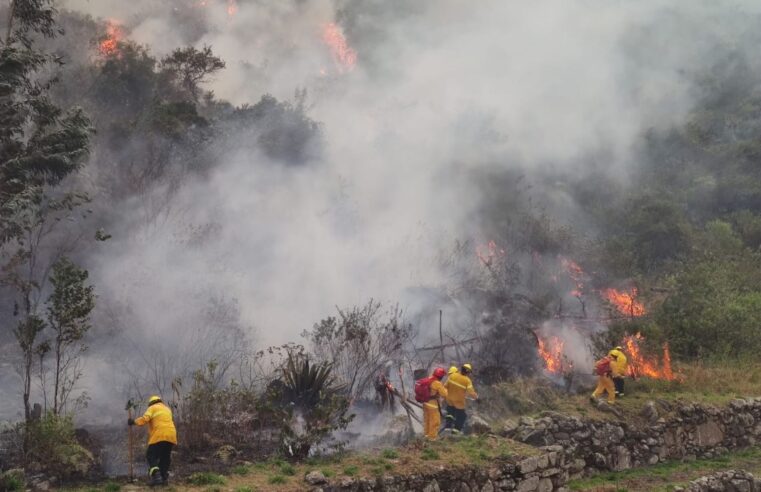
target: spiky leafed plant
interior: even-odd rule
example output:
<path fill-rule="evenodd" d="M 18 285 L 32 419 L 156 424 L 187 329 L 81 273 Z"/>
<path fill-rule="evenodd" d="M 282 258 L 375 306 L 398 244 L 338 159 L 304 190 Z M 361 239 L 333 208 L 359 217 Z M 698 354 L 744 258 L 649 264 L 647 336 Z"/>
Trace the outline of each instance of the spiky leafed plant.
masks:
<path fill-rule="evenodd" d="M 304 411 L 308 411 L 318 406 L 321 402 L 329 399 L 341 392 L 344 387 L 336 383 L 336 378 L 332 375 L 333 368 L 331 363 L 325 362 L 317 364 L 311 364 L 308 357 L 289 354 L 288 359 L 283 369 L 284 397 L 287 401 Z"/>
<path fill-rule="evenodd" d="M 281 383 L 272 387 L 278 389 L 272 394 L 276 399 L 281 417 L 283 441 L 283 453 L 288 459 L 299 460 L 306 458 L 314 446 L 323 443 L 330 438 L 334 431 L 344 429 L 352 419 L 353 415 L 348 415 L 349 399 L 345 394 L 345 388 L 338 383 L 332 371 L 332 364 L 325 362 L 311 364 L 308 356 L 291 352 L 283 365 Z"/>

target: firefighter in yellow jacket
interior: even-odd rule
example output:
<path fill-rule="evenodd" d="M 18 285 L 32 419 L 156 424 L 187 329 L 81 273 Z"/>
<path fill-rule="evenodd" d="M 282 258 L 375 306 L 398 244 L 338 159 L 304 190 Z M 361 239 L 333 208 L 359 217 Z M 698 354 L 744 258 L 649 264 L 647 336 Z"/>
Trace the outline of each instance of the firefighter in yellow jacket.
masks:
<path fill-rule="evenodd" d="M 171 409 L 163 403 L 159 396 L 151 396 L 146 411 L 142 417 L 128 420 L 128 425 L 149 426 L 148 445 L 146 455 L 152 485 L 167 484 L 168 480 L 168 472 L 171 462 L 171 450 L 177 443 L 177 437 Z"/>
<path fill-rule="evenodd" d="M 434 440 L 438 436 L 441 424 L 440 398 L 447 398 L 447 391 L 441 381 L 447 374 L 443 368 L 436 368 L 433 372 L 429 390 L 430 398 L 427 402 L 423 403 L 423 411 L 424 433 L 427 438 Z"/>
<path fill-rule="evenodd" d="M 611 375 L 612 375 L 612 367 L 615 363 L 616 356 L 612 355 L 608 355 L 595 363 L 594 372 L 598 377 L 598 380 L 596 388 L 590 398 L 591 403 L 597 403 L 597 398 L 604 393 L 607 393 L 607 402 L 610 404 L 614 404 L 616 396 L 614 385 Z"/>
<path fill-rule="evenodd" d="M 459 372 L 450 373 L 445 384 L 447 391 L 446 428 L 453 428 L 457 431 L 462 432 L 467 416 L 465 411 L 466 401 L 466 395 L 477 400 L 478 396 L 474 389 L 472 382 L 469 376 L 472 372 L 472 365 L 467 363 L 460 368 Z"/>
<path fill-rule="evenodd" d="M 628 362 L 621 346 L 617 346 L 608 353 L 614 360 L 611 364 L 612 377 L 615 389 L 616 396 L 620 397 L 624 396 L 624 379 L 628 371 Z"/>

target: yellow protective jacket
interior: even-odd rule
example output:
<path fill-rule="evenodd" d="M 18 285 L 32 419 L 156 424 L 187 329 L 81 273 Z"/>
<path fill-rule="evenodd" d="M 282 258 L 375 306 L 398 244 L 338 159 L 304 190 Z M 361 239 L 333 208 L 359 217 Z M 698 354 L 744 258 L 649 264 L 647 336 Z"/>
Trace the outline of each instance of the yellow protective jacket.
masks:
<path fill-rule="evenodd" d="M 616 349 L 612 349 L 609 354 L 613 360 L 611 360 L 611 371 L 613 377 L 623 377 L 627 375 L 628 367 L 628 362 L 625 354 L 621 351 Z"/>
<path fill-rule="evenodd" d="M 142 426 L 148 423 L 149 427 L 148 445 L 154 444 L 159 442 L 166 441 L 176 445 L 177 443 L 176 429 L 173 420 L 171 409 L 162 402 L 148 406 L 143 416 L 135 419 L 135 425 Z"/>
<path fill-rule="evenodd" d="M 449 376 L 445 385 L 448 392 L 446 399 L 448 405 L 452 406 L 458 409 L 465 409 L 465 404 L 466 396 L 470 396 L 473 398 L 478 398 L 470 378 L 460 373 L 456 373 Z"/>
<path fill-rule="evenodd" d="M 439 397 L 446 398 L 448 393 L 447 390 L 442 383 L 438 380 L 434 380 L 430 386 L 430 393 L 433 398 L 423 405 L 432 408 L 439 408 L 438 401 Z"/>

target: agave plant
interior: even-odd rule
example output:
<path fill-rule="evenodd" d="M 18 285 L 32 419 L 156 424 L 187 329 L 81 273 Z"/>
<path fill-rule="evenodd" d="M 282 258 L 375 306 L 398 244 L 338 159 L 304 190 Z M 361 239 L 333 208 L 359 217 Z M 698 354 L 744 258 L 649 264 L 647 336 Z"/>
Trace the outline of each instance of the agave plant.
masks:
<path fill-rule="evenodd" d="M 279 385 L 272 385 L 275 394 L 279 393 L 279 406 L 281 414 L 282 447 L 283 455 L 290 459 L 299 460 L 306 458 L 315 445 L 325 445 L 335 431 L 346 428 L 353 416 L 348 414 L 349 399 L 345 394 L 345 387 L 337 383 L 331 363 L 325 362 L 311 364 L 307 355 L 290 353 L 282 369 L 282 377 Z"/>
<path fill-rule="evenodd" d="M 288 359 L 283 368 L 284 398 L 289 402 L 297 407 L 307 411 L 316 407 L 322 402 L 330 399 L 342 391 L 343 387 L 337 383 L 332 373 L 333 369 L 332 364 L 327 362 L 322 362 L 318 364 L 311 364 L 308 357 L 289 354 Z"/>

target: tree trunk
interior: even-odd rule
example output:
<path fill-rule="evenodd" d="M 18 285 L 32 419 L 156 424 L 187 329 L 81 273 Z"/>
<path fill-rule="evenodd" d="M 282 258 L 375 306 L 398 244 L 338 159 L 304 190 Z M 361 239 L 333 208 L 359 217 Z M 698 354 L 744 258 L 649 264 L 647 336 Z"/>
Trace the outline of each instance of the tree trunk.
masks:
<path fill-rule="evenodd" d="M 6 47 L 10 42 L 11 36 L 13 28 L 13 21 L 15 14 L 16 0 L 11 0 L 10 2 L 9 9 L 7 27 L 7 31 L 5 43 Z"/>
<path fill-rule="evenodd" d="M 55 353 L 56 361 L 54 383 L 54 389 L 53 412 L 57 416 L 59 412 L 59 387 L 61 354 L 61 350 L 62 344 L 60 336 L 60 330 L 58 331 L 59 335 L 56 340 L 56 346 Z"/>
<path fill-rule="evenodd" d="M 47 413 L 47 407 L 48 399 L 47 401 L 46 382 L 46 374 L 44 368 L 44 354 L 40 352 L 39 357 L 39 364 L 40 384 L 42 392 L 43 402 L 43 413 Z"/>
<path fill-rule="evenodd" d="M 32 355 L 31 351 L 24 354 L 25 358 L 24 375 L 24 388 L 23 397 L 25 416 L 25 421 L 28 423 L 31 419 L 30 393 L 31 387 L 31 375 L 32 359 Z"/>

